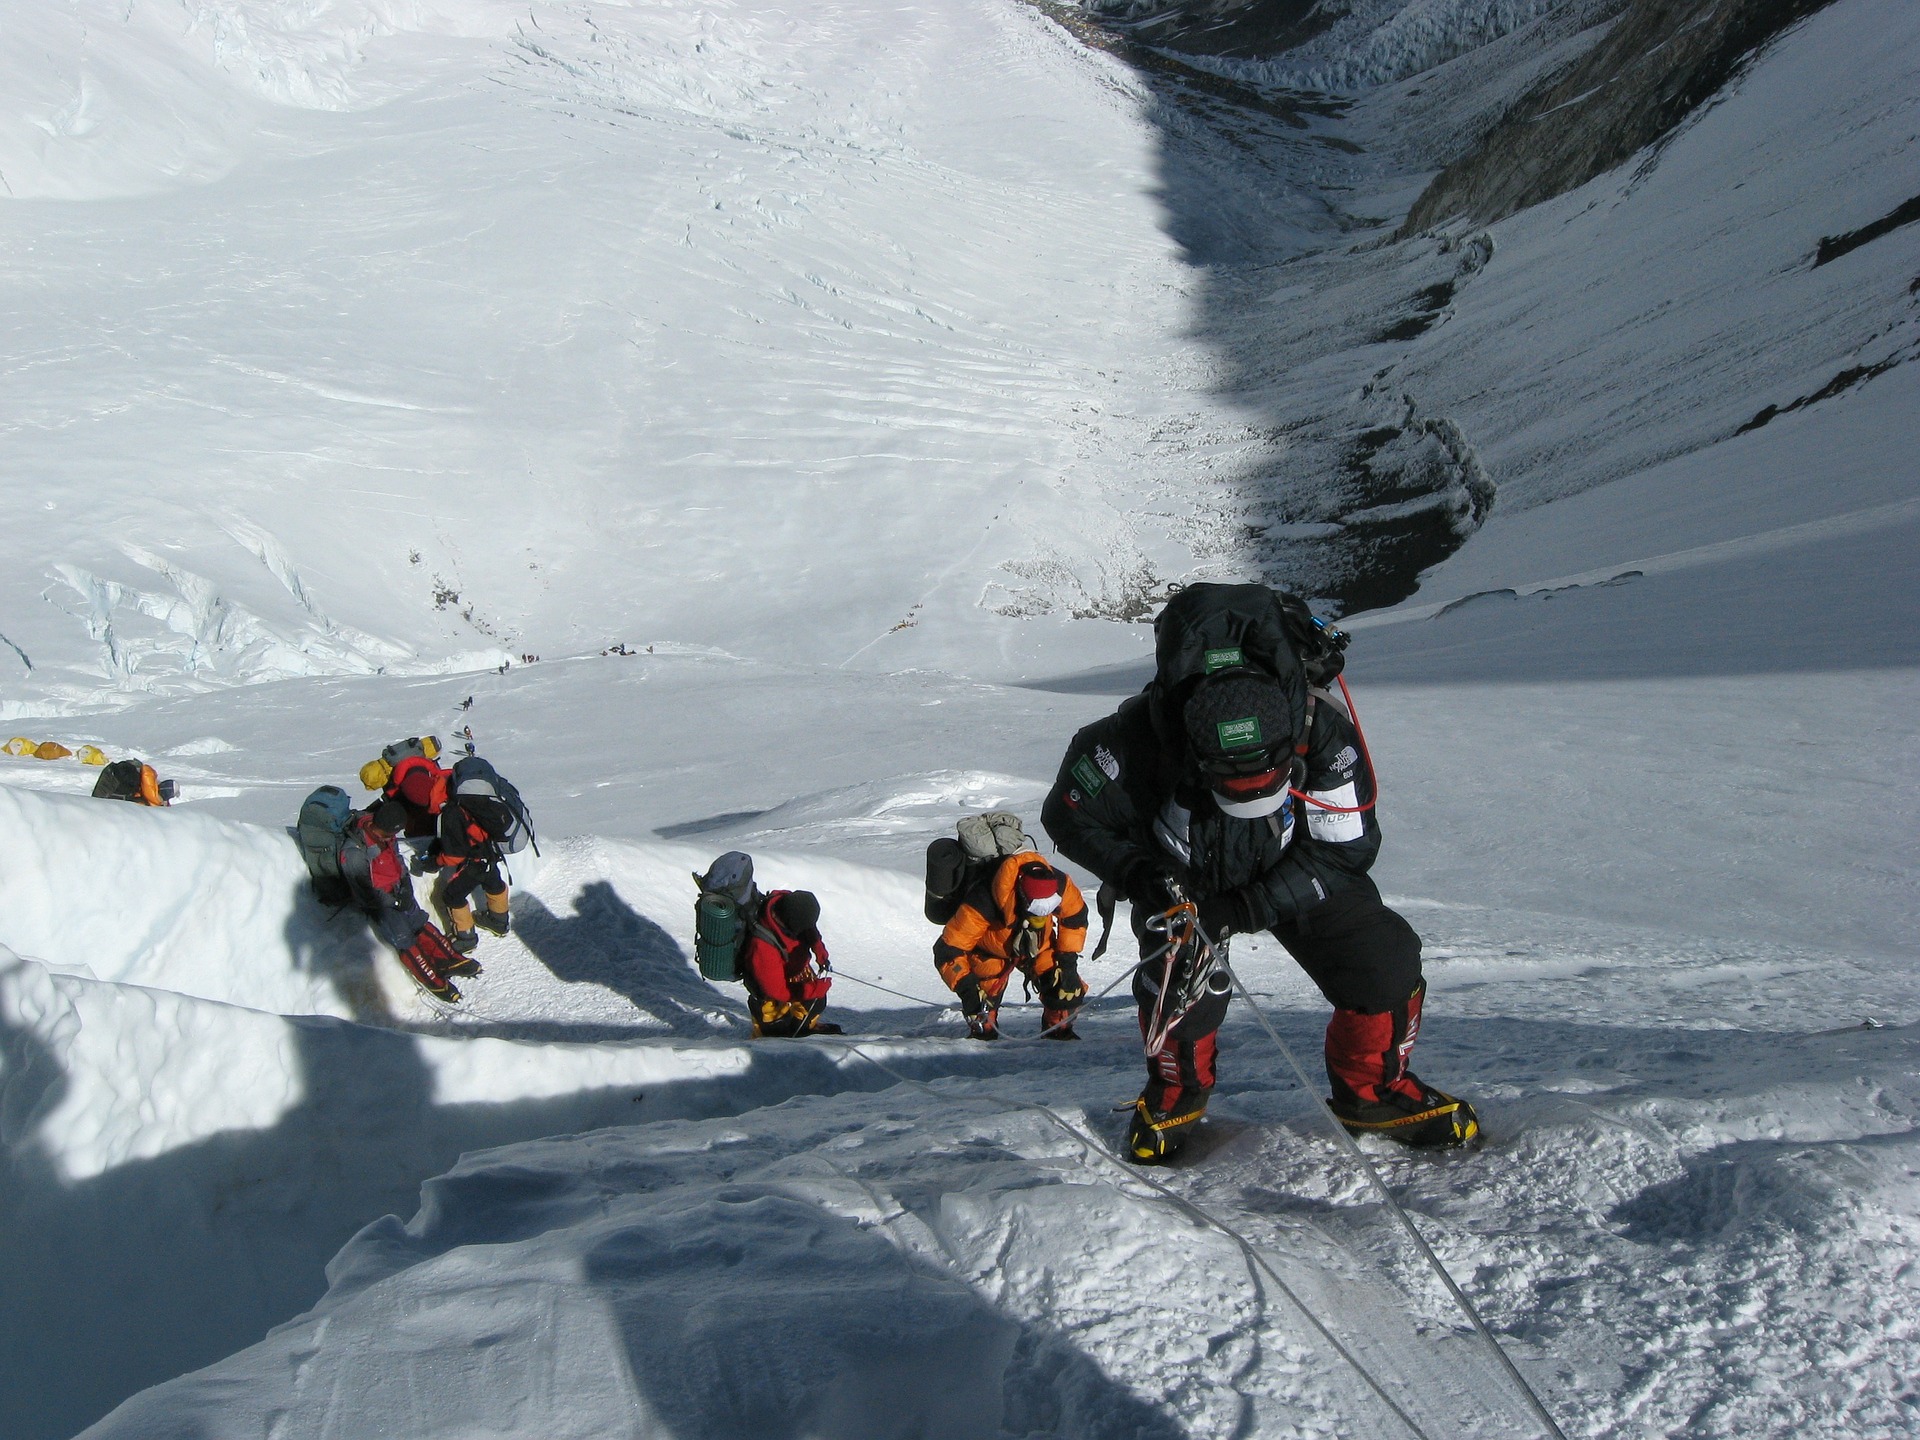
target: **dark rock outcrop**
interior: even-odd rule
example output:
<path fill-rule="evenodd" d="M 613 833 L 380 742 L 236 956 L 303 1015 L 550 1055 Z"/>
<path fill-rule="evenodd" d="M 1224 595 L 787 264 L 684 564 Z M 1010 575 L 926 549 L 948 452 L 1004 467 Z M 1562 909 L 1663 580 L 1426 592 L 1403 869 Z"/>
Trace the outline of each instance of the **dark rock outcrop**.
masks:
<path fill-rule="evenodd" d="M 1670 135 L 1686 118 L 1734 79 L 1750 57 L 1782 30 L 1825 7 L 1832 0 L 1632 0 L 1606 35 L 1574 64 L 1529 90 L 1471 151 L 1445 167 L 1413 205 L 1398 234 L 1403 238 L 1460 217 L 1486 225 L 1580 186 Z"/>

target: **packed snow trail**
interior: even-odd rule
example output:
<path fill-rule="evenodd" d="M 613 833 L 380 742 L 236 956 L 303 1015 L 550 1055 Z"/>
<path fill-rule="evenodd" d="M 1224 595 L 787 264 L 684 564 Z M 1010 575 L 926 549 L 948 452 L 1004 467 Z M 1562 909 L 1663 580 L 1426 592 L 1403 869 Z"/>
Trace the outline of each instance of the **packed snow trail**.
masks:
<path fill-rule="evenodd" d="M 114 1344 L 89 1347 L 100 1369 L 186 1368 L 198 1346 L 222 1346 L 307 1299 L 318 1264 L 369 1209 L 402 1208 L 407 1192 L 466 1147 L 635 1118 L 759 1109 L 788 1094 L 888 1085 L 924 1073 L 1025 1071 L 1047 1095 L 1074 1051 L 971 1046 L 929 1006 L 912 1028 L 947 1032 L 941 1041 L 746 1047 L 738 1012 L 692 970 L 681 943 L 623 904 L 618 889 L 687 903 L 687 847 L 597 852 L 597 869 L 624 882 L 586 881 L 574 916 L 619 958 L 588 980 L 575 969 L 580 949 L 544 935 L 542 899 L 579 882 L 581 845 L 562 841 L 557 860 L 516 898 L 523 920 L 513 942 L 487 945 L 486 973 L 469 983 L 470 1005 L 438 1007 L 417 996 L 354 911 L 330 915 L 313 901 L 288 836 L 197 815 L 0 789 L 0 848 L 19 858 L 0 893 L 15 942 L 48 958 L 0 957 L 0 1012 L 8 1032 L 6 1108 L 23 1122 L 12 1216 L 23 1315 L 36 1316 L 7 1351 L 25 1371 L 56 1364 L 112 1291 L 149 1294 L 146 1306 L 124 1305 Z M 849 884 L 850 866 L 771 855 L 773 868 L 800 866 L 850 934 L 839 963 L 853 980 L 889 916 L 908 912 L 916 892 L 899 877 Z M 1132 1082 L 1131 1005 L 1124 1000 L 1088 1010 L 1110 1020 L 1094 1068 L 1116 1094 Z M 304 1240 L 266 1253 L 230 1241 L 264 1223 L 258 1208 L 289 1214 Z M 99 875 L 129 877 L 136 900 L 117 911 L 97 904 Z M 572 998 L 578 990 L 624 996 L 619 1023 Z M 85 1260 L 106 1230 L 119 1236 L 124 1264 Z M 863 1016 L 836 996 L 836 1010 L 860 1031 L 895 1015 Z M 687 1037 L 666 1047 L 630 1039 L 666 1030 Z M 384 1039 L 365 1024 L 439 1032 Z M 191 1326 L 166 1296 L 195 1297 Z M 1076 1128 L 1096 1159 L 1119 1163 Z M 1126 1230 L 1151 1230 L 1151 1205 Z M 267 1184 L 245 1205 L 228 1194 Z"/>
<path fill-rule="evenodd" d="M 388 956 L 370 957 L 410 1035 L 333 1018 L 296 1019 L 9 958 L 0 993 L 7 1042 L 11 1271 L 20 1281 L 6 1354 L 55 1374 L 109 1302 L 121 1320 L 87 1349 L 101 1375 L 179 1372 L 312 1302 L 333 1249 L 376 1214 L 410 1212 L 414 1187 L 462 1153 L 561 1130 L 643 1124 L 542 1146 L 558 1166 L 585 1163 L 593 1194 L 628 1193 L 603 1167 L 651 1175 L 683 1146 L 674 1116 L 719 1116 L 690 1140 L 700 1156 L 751 1148 L 773 1166 L 776 1231 L 799 1224 L 789 1200 L 889 1236 L 856 1273 L 902 1300 L 845 1331 L 911 1334 L 915 1353 L 971 1355 L 913 1295 L 925 1284 L 1012 1338 L 1000 1396 L 1008 1425 L 1036 1404 L 1040 1375 L 1072 1374 L 1061 1417 L 1167 1414 L 1202 1432 L 1255 1415 L 1261 1433 L 1343 1433 L 1381 1402 L 1240 1259 L 1232 1298 L 1192 1289 L 1192 1276 L 1224 1274 L 1206 1239 L 1084 1145 L 1060 1177 L 1061 1151 L 1017 1118 L 1034 1104 L 1109 1147 L 1122 1126 L 1109 1109 L 1138 1088 L 1138 1034 L 1124 998 L 1097 1006 L 1078 1045 L 977 1046 L 932 1008 L 864 1010 L 858 986 L 834 991 L 850 1042 L 742 1043 L 730 1001 L 692 970 L 687 847 L 568 843 L 526 895 L 557 915 L 606 873 L 604 907 L 578 903 L 575 949 L 493 947 L 473 994 L 486 1019 L 423 1012 Z M 1769 1325 L 1821 1296 L 1794 1279 L 1884 1287 L 1864 1329 L 1806 1326 L 1805 1353 L 1881 1330 L 1907 1285 L 1888 1271 L 1913 1223 L 1897 1179 L 1920 1104 L 1912 1031 L 1850 1031 L 1786 1040 L 1709 1029 L 1691 1052 L 1670 1026 L 1635 1033 L 1558 1022 L 1554 958 L 1508 959 L 1522 917 L 1506 917 L 1500 939 L 1432 947 L 1437 1005 L 1424 1050 L 1484 1106 L 1490 1144 L 1466 1157 L 1414 1157 L 1370 1146 L 1392 1187 L 1562 1414 L 1607 1416 L 1611 1383 L 1577 1356 L 1615 1357 L 1678 1318 L 1626 1277 L 1638 1265 L 1686 1275 L 1709 1312 L 1766 1275 Z M 577 1348 L 628 1358 L 585 1392 L 612 1405 L 679 1407 L 620 1316 L 659 1313 L 656 1262 L 603 1271 L 604 1246 L 687 1244 L 748 1202 L 691 1174 L 671 1182 L 653 1218 L 586 1226 L 518 1192 L 519 1151 L 477 1165 L 452 1232 L 423 1217 L 396 1251 L 378 1225 L 330 1268 L 336 1284 L 312 1320 L 129 1406 L 101 1435 L 206 1413 L 198 1396 L 217 1394 L 326 1423 L 398 1321 L 421 1357 L 497 1333 L 480 1376 L 457 1365 L 460 1382 L 534 1428 L 580 1426 L 576 1391 L 525 1387 Z M 1203 1152 L 1165 1181 L 1232 1227 L 1431 1434 L 1537 1434 L 1495 1400 L 1504 1390 L 1324 1133 L 1317 1092 L 1281 1079 L 1251 1016 L 1236 1009 Z M 284 833 L 129 806 L 4 791 L 8 872 L 80 913 L 112 867 L 153 849 L 147 822 L 189 820 L 207 845 L 168 845 L 154 887 L 197 895 L 201 943 L 263 934 L 254 892 L 205 881 L 259 867 L 296 918 L 299 860 Z M 829 895 L 850 977 L 867 968 L 861 937 L 897 922 L 922 932 L 912 879 L 794 854 L 767 861 Z M 690 1324 L 728 1354 L 759 1353 L 731 1315 L 805 1304 L 819 1273 L 747 1219 L 739 1303 Z M 1235 958 L 1294 1048 L 1312 1050 L 1324 1014 L 1285 959 L 1258 943 Z M 586 1290 L 554 1311 L 552 1284 L 519 1279 L 486 1216 L 505 1209 L 539 1241 L 537 1271 L 589 1276 Z M 1595 932 L 1567 961 L 1620 971 L 1672 965 L 1673 949 Z M 218 958 L 256 996 L 276 993 L 303 951 L 297 942 Z M 836 1340 L 783 1414 L 823 1404 L 863 1372 Z M 435 1404 L 406 1421 L 422 1434 L 451 1433 L 475 1404 L 415 1375 Z M 1894 1170 L 1854 1169 L 1849 1198 L 1793 1178 L 1856 1151 Z M 1694 1384 L 1743 1373 L 1740 1346 L 1707 1342 Z M 785 1178 L 849 1173 L 864 1210 Z M 1725 1246 L 1751 1253 L 1723 1291 L 1700 1267 Z M 481 1280 L 494 1320 L 479 1328 L 452 1275 Z M 705 1434 L 774 1403 L 750 1386 Z M 1719 1216 L 1705 1229 L 1667 1230 L 1666 1204 Z M 1745 974 L 1705 970 L 1702 1014 Z M 1587 1332 L 1586 1295 L 1608 1295 L 1605 1345 Z M 369 1398 L 362 1433 L 385 1433 L 403 1414 Z M 632 941 L 657 913 L 671 965 Z M 1895 1248 L 1859 1244 L 1858 1215 L 1874 1214 Z M 926 1417 L 954 1418 L 932 1360 Z M 940 1098 L 907 1099 L 890 1071 L 936 1085 Z M 937 1252 L 898 1237 L 923 1222 L 941 1238 Z M 1415 911 L 1432 938 L 1445 937 L 1447 912 Z M 1539 995 L 1539 1020 L 1508 1020 L 1525 994 Z M 326 984 L 302 976 L 307 995 L 350 1009 Z M 1004 1168 L 983 1192 L 978 1147 Z M 133 956 L 96 948 L 103 969 L 124 970 Z M 1117 954 L 1092 973 L 1101 984 L 1126 972 Z M 1475 990 L 1475 971 L 1504 974 L 1498 990 Z M 569 975 L 565 953 L 607 957 Z M 57 831 L 79 838 L 71 849 L 34 840 Z M 721 1177 L 759 1187 L 751 1167 Z"/>

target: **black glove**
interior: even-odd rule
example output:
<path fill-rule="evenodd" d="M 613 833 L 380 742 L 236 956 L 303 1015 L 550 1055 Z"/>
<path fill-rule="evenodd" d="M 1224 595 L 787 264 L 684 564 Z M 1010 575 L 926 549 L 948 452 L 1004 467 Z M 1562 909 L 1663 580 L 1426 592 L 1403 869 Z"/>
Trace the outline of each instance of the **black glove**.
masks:
<path fill-rule="evenodd" d="M 1129 864 L 1123 877 L 1123 884 L 1127 898 L 1133 905 L 1157 912 L 1170 908 L 1176 901 L 1176 895 L 1184 888 L 1180 877 L 1169 862 L 1143 856 Z"/>
<path fill-rule="evenodd" d="M 417 876 L 428 874 L 436 868 L 437 862 L 438 847 L 435 845 L 412 851 L 409 856 L 408 863 L 409 872 Z"/>
<path fill-rule="evenodd" d="M 963 1015 L 971 1017 L 979 1013 L 986 1008 L 977 977 L 970 974 L 961 978 L 953 988 L 960 1001 Z"/>
<path fill-rule="evenodd" d="M 1231 933 L 1244 933 L 1254 928 L 1248 906 L 1238 890 L 1204 897 L 1197 902 L 1202 927 L 1212 939 L 1219 940 Z"/>
<path fill-rule="evenodd" d="M 1045 997 L 1052 1006 L 1056 1008 L 1074 1004 L 1083 999 L 1088 989 L 1077 973 L 1077 957 L 1070 955 L 1058 955 L 1054 968 L 1043 979 L 1043 987 L 1051 992 Z"/>

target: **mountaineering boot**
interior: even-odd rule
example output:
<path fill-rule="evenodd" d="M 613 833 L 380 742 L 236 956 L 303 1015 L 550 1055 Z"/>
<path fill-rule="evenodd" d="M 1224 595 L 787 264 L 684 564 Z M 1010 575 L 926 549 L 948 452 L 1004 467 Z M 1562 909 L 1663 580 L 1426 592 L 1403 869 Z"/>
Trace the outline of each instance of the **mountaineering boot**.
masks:
<path fill-rule="evenodd" d="M 1080 1039 L 1074 1030 L 1072 1022 L 1077 1011 L 1076 1007 L 1058 1010 L 1043 1008 L 1041 1037 L 1052 1040 L 1070 1041 Z"/>
<path fill-rule="evenodd" d="M 403 967 L 414 980 L 433 997 L 447 1003 L 457 1003 L 461 998 L 461 993 L 441 972 L 434 962 L 425 952 L 419 940 L 397 954 Z M 429 931 L 422 931 L 423 937 Z"/>
<path fill-rule="evenodd" d="M 1184 1146 L 1194 1124 L 1204 1116 L 1205 1102 L 1204 1096 L 1195 1104 L 1164 1113 L 1150 1110 L 1144 1097 L 1136 1100 L 1126 1139 L 1126 1158 L 1138 1164 L 1149 1165 L 1166 1163 Z"/>
<path fill-rule="evenodd" d="M 1408 1057 L 1418 1034 L 1425 985 L 1422 981 L 1403 1004 L 1377 1013 L 1337 1008 L 1326 1031 L 1325 1061 L 1332 1091 L 1328 1104 L 1351 1134 L 1378 1133 L 1412 1146 L 1439 1147 L 1462 1145 L 1479 1133 L 1473 1107 L 1420 1081 L 1408 1068 Z"/>
<path fill-rule="evenodd" d="M 1328 1100 L 1335 1115 L 1351 1135 L 1378 1134 L 1414 1148 L 1444 1148 L 1464 1145 L 1479 1134 L 1476 1112 L 1470 1104 L 1428 1085 L 1409 1072 L 1379 1092 L 1378 1098 L 1367 1100 Z"/>
<path fill-rule="evenodd" d="M 806 1003 L 804 1025 L 800 1033 L 804 1035 L 840 1035 L 844 1033 L 842 1027 L 835 1023 L 823 1021 L 819 1018 L 824 1009 L 826 1002 L 824 996 L 810 1001 Z"/>
<path fill-rule="evenodd" d="M 754 999 L 749 1002 L 753 1017 L 753 1034 L 755 1038 L 794 1038 L 822 1032 L 816 1021 L 818 1009 L 803 1001 L 781 1001 L 769 999 Z"/>
<path fill-rule="evenodd" d="M 479 944 L 477 933 L 470 929 L 463 931 L 455 930 L 444 937 L 449 956 L 437 966 L 444 975 L 464 977 L 475 976 L 481 973 L 481 965 L 472 953 Z"/>
<path fill-rule="evenodd" d="M 475 923 L 483 927 L 496 936 L 505 937 L 509 931 L 509 892 L 504 889 L 498 892 L 484 892 L 485 909 L 475 916 Z"/>

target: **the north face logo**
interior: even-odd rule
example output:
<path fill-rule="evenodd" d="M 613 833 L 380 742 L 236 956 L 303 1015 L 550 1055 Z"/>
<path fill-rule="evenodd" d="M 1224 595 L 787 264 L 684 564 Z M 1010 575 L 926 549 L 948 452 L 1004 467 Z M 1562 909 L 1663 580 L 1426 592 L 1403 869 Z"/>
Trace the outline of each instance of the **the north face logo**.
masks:
<path fill-rule="evenodd" d="M 1216 728 L 1219 743 L 1222 749 L 1229 750 L 1262 744 L 1262 735 L 1258 717 L 1250 717 L 1218 722 Z"/>

